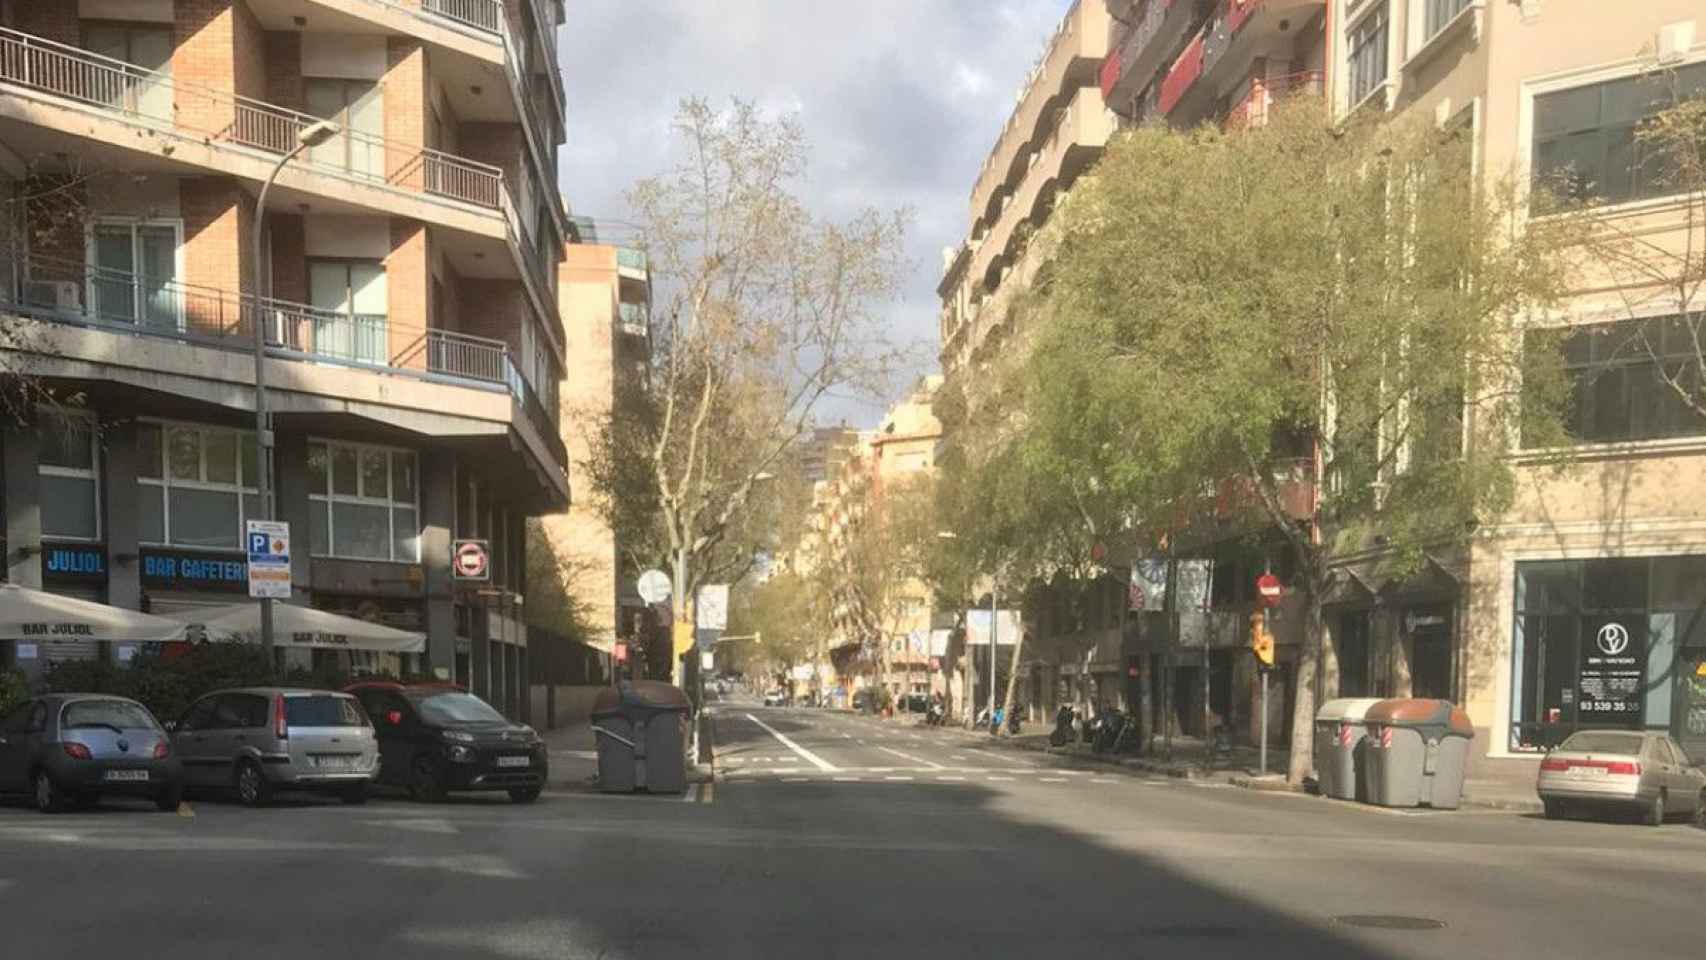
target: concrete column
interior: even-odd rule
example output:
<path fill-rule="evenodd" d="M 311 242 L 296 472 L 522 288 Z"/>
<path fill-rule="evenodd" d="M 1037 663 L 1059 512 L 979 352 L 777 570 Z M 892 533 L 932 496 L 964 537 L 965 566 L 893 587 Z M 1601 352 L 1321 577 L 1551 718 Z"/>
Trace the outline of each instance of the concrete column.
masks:
<path fill-rule="evenodd" d="M 291 524 L 291 570 L 294 598 L 301 599 L 311 591 L 312 577 L 312 534 L 308 481 L 308 453 L 306 435 L 294 432 L 275 431 L 274 466 L 274 493 L 276 518 Z"/>
<path fill-rule="evenodd" d="M 488 619 L 484 607 L 475 607 L 472 611 L 470 634 L 470 691 L 490 701 L 492 668 L 490 643 L 488 633 Z"/>
<path fill-rule="evenodd" d="M 424 667 L 429 675 L 450 679 L 454 678 L 456 630 L 450 566 L 450 549 L 455 497 L 455 474 L 453 458 L 448 454 L 424 451 L 420 454 L 421 470 L 422 523 L 421 554 L 425 575 L 427 648 Z"/>
<path fill-rule="evenodd" d="M 104 428 L 106 450 L 102 501 L 105 511 L 104 528 L 108 554 L 107 602 L 112 606 L 135 610 L 141 606 L 137 480 L 136 424 L 133 419 L 107 423 Z"/>
<path fill-rule="evenodd" d="M 33 430 L 7 424 L 0 435 L 0 470 L 4 473 L 6 522 L 6 555 L 7 579 L 9 583 L 37 589 L 42 587 L 40 491 L 37 441 Z"/>
<path fill-rule="evenodd" d="M 517 648 L 516 670 L 519 705 L 519 716 L 522 721 L 528 723 L 533 723 L 532 711 L 531 680 L 528 668 L 528 648 Z"/>

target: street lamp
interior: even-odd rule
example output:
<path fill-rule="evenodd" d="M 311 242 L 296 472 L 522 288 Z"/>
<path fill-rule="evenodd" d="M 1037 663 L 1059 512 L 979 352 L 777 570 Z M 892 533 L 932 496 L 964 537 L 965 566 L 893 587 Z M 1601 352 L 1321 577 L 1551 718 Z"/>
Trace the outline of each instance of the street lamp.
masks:
<path fill-rule="evenodd" d="M 273 443 L 264 367 L 265 352 L 264 313 L 261 304 L 265 272 L 262 253 L 267 195 L 276 178 L 286 165 L 303 151 L 325 143 L 341 133 L 341 127 L 332 121 L 320 120 L 298 131 L 295 146 L 279 158 L 266 179 L 258 195 L 254 219 L 252 254 L 254 261 L 254 308 L 252 318 L 258 477 L 257 487 L 261 519 L 271 522 L 275 517 L 271 489 L 272 451 Z M 270 652 L 275 647 L 272 598 L 261 598 L 261 631 L 263 647 Z"/>

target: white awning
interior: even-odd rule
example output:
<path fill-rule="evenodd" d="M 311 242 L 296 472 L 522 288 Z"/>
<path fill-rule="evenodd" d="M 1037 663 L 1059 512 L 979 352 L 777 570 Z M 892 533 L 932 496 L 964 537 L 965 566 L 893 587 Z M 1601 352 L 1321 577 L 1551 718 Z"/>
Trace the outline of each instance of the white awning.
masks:
<path fill-rule="evenodd" d="M 72 641 L 151 642 L 183 640 L 185 625 L 179 621 L 81 599 L 50 593 L 13 584 L 0 584 L 0 638 L 28 642 Z"/>
<path fill-rule="evenodd" d="M 363 620 L 312 608 L 276 602 L 273 606 L 275 643 L 278 648 L 289 648 L 380 651 L 399 653 L 418 653 L 426 651 L 426 636 L 421 633 L 400 630 Z M 172 616 L 181 622 L 204 627 L 210 639 L 260 642 L 260 605 L 257 600 L 222 606 L 176 612 Z"/>

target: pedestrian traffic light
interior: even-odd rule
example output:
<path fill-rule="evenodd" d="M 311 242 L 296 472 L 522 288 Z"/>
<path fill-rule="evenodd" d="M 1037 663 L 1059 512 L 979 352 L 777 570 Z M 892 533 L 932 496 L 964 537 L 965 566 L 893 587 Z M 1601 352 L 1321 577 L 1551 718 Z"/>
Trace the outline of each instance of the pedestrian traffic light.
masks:
<path fill-rule="evenodd" d="M 1273 637 L 1266 627 L 1266 617 L 1263 611 L 1255 611 L 1251 618 L 1251 649 L 1256 658 L 1259 667 L 1265 670 L 1273 667 L 1275 655 Z"/>

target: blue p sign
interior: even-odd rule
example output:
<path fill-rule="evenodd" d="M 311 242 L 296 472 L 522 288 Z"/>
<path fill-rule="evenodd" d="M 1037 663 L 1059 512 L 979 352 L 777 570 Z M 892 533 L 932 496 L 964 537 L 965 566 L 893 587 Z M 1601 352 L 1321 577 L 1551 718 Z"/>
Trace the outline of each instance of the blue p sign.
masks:
<path fill-rule="evenodd" d="M 253 555 L 265 555 L 269 553 L 269 536 L 264 533 L 256 532 L 249 534 L 249 553 Z"/>

